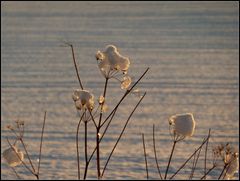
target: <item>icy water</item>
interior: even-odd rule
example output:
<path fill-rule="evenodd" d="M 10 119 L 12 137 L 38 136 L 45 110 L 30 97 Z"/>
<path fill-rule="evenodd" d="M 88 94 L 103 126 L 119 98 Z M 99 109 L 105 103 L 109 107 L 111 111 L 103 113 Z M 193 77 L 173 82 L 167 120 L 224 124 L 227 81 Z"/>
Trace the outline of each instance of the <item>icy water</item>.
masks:
<path fill-rule="evenodd" d="M 111 160 L 105 173 L 104 179 L 146 179 L 146 175 L 141 138 L 141 133 L 145 133 L 149 171 L 149 177 L 157 180 L 158 174 L 153 156 L 152 131 L 152 124 L 156 126 L 157 153 L 161 171 L 165 171 L 172 144 L 168 129 L 168 118 L 172 115 L 178 113 L 192 112 L 196 120 L 196 130 L 194 136 L 177 144 L 169 171 L 169 175 L 173 174 L 185 160 L 201 143 L 208 133 L 208 129 L 212 128 L 212 138 L 209 145 L 210 149 L 216 144 L 229 142 L 238 149 L 239 143 L 239 38 L 239 3 L 235 2 L 1 2 L 1 142 L 1 151 L 7 147 L 6 137 L 13 138 L 6 128 L 6 124 L 11 124 L 18 119 L 24 120 L 26 125 L 25 140 L 31 156 L 36 166 L 41 128 L 45 109 L 47 111 L 40 179 L 77 179 L 77 168 L 75 144 L 75 134 L 77 126 L 78 118 L 71 96 L 74 89 L 79 87 L 75 72 L 69 47 L 62 46 L 62 41 L 71 42 L 74 46 L 82 81 L 85 88 L 91 90 L 97 98 L 103 92 L 104 80 L 98 69 L 95 58 L 95 51 L 104 49 L 106 45 L 113 44 L 117 46 L 122 54 L 131 58 L 131 65 L 129 73 L 135 81 L 148 66 L 150 70 L 138 86 L 140 90 L 148 92 L 146 96 L 134 114 Z M 129 114 L 137 102 L 139 98 L 134 95 L 129 95 L 128 99 L 124 101 L 101 144 L 101 165 L 103 166 Z M 106 101 L 111 109 L 124 93 L 117 81 L 111 79 Z M 15 175 L 1 158 L 1 179 L 16 179 Z M 175 179 L 187 179 L 190 174 L 191 162 L 179 174 Z M 93 126 L 89 130 L 89 151 L 95 146 L 95 130 Z M 203 174 L 203 156 L 199 156 L 200 161 L 195 172 L 194 178 L 200 178 Z M 96 164 L 95 157 L 89 167 L 88 178 L 96 178 Z M 18 166 L 17 170 L 23 178 L 28 179 L 34 178 L 22 166 Z M 81 168 L 84 168 L 83 151 L 83 136 L 81 133 Z M 219 175 L 221 169 L 216 169 L 206 178 L 213 179 Z M 209 152 L 208 167 L 211 168 L 211 153 Z"/>

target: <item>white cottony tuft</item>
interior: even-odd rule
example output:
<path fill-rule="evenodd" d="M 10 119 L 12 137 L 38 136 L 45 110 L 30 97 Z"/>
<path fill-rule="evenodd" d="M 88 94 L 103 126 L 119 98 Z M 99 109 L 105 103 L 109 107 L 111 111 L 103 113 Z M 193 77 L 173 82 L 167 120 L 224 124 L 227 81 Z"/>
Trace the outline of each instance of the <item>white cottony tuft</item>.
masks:
<path fill-rule="evenodd" d="M 195 121 L 192 113 L 187 113 L 183 114 L 178 114 L 170 117 L 169 121 L 170 125 L 174 126 L 173 127 L 173 130 L 177 135 L 185 137 L 190 136 L 192 136 L 194 132 L 195 128 Z"/>
<path fill-rule="evenodd" d="M 130 65 L 130 61 L 129 58 L 122 56 L 118 51 L 115 45 L 109 45 L 105 48 L 107 49 L 103 52 L 99 51 L 96 54 L 96 58 L 99 62 L 98 64 L 101 72 L 102 72 L 105 77 L 109 77 L 110 72 L 113 71 L 122 71 L 123 73 L 127 72 L 128 69 Z"/>
<path fill-rule="evenodd" d="M 13 146 L 7 149 L 3 152 L 3 156 L 6 161 L 9 165 L 9 166 L 14 167 L 21 164 L 24 158 L 24 154 L 20 151 L 16 148 L 18 147 Z"/>
<path fill-rule="evenodd" d="M 94 106 L 94 95 L 90 93 L 90 92 L 86 90 L 76 89 L 73 94 L 72 97 L 75 102 L 75 104 L 76 108 L 80 110 L 84 108 L 84 109 L 88 109 L 92 110 Z"/>

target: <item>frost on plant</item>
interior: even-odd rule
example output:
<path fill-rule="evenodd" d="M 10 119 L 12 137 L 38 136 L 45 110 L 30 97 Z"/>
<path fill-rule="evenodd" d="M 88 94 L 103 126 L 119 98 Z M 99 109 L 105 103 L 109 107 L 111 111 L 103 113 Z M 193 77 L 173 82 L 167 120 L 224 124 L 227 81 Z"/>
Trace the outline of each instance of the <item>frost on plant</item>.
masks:
<path fill-rule="evenodd" d="M 112 78 L 116 79 L 117 80 L 121 83 L 121 88 L 123 89 L 127 89 L 131 83 L 131 79 L 130 77 L 126 75 L 130 65 L 130 61 L 129 58 L 122 56 L 119 52 L 116 46 L 112 45 L 108 45 L 105 50 L 106 51 L 100 52 L 102 51 L 97 51 L 96 56 L 96 58 L 98 62 L 98 66 L 100 70 L 104 77 L 109 79 Z"/>
<path fill-rule="evenodd" d="M 9 148 L 4 151 L 3 154 L 4 159 L 5 159 L 9 166 L 13 167 L 17 166 L 21 164 L 24 158 L 24 156 L 23 152 L 22 152 L 15 146 L 13 146 Z"/>
<path fill-rule="evenodd" d="M 173 134 L 175 134 L 182 137 L 192 136 L 194 132 L 195 128 L 195 121 L 192 113 L 187 113 L 183 114 L 178 114 L 170 117 L 169 122 L 169 123 L 172 128 Z"/>
<path fill-rule="evenodd" d="M 97 51 L 96 56 L 97 61 L 98 59 L 98 65 L 101 71 L 105 77 L 110 77 L 112 73 L 119 71 L 126 73 L 130 65 L 130 61 L 129 58 L 122 56 L 118 51 L 115 45 L 108 45 L 106 48 L 106 50 L 102 52 L 101 51 Z"/>
<path fill-rule="evenodd" d="M 75 90 L 74 91 L 72 97 L 75 103 L 75 105 L 78 110 L 87 109 L 92 110 L 94 107 L 94 95 L 90 93 L 90 92 L 86 90 L 77 89 Z"/>

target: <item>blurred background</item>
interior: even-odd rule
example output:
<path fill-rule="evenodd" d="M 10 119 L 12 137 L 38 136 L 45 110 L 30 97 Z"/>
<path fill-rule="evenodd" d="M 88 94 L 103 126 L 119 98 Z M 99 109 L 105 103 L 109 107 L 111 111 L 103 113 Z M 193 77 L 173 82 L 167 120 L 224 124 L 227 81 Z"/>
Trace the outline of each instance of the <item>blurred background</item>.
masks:
<path fill-rule="evenodd" d="M 77 166 L 75 144 L 75 133 L 77 128 L 78 116 L 71 97 L 73 90 L 80 87 L 75 74 L 70 47 L 63 46 L 63 42 L 71 42 L 74 47 L 81 77 L 84 87 L 94 93 L 96 98 L 102 94 L 104 83 L 104 79 L 99 70 L 95 58 L 96 50 L 104 50 L 106 45 L 111 44 L 116 45 L 122 55 L 130 57 L 131 63 L 129 74 L 134 81 L 150 66 L 150 70 L 138 86 L 139 90 L 148 92 L 146 96 L 132 118 L 111 160 L 105 173 L 105 179 L 146 179 L 145 167 L 142 146 L 141 133 L 145 133 L 150 179 L 158 178 L 158 174 L 155 164 L 152 143 L 152 127 L 155 123 L 158 155 L 161 171 L 165 171 L 172 144 L 168 129 L 168 119 L 171 115 L 188 112 L 192 112 L 196 120 L 196 130 L 194 136 L 183 141 L 177 145 L 169 171 L 170 175 L 177 169 L 202 141 L 207 134 L 210 127 L 212 131 L 212 138 L 209 145 L 209 168 L 211 164 L 211 150 L 216 144 L 229 142 L 238 150 L 239 142 L 239 2 L 235 1 L 207 2 L 69 2 L 8 2 L 2 1 L 1 7 L 1 151 L 8 147 L 5 137 L 14 138 L 6 129 L 6 125 L 13 124 L 16 119 L 25 120 L 25 140 L 34 162 L 37 166 L 38 151 L 42 123 L 45 109 L 47 116 L 44 138 L 41 172 L 40 179 L 77 179 Z M 104 164 L 129 114 L 139 99 L 136 95 L 129 95 L 128 99 L 124 101 L 115 118 L 101 145 L 102 166 Z M 111 80 L 107 95 L 106 101 L 110 111 L 124 93 L 117 81 Z M 2 158 L 1 161 L 1 179 L 16 179 L 15 175 Z M 95 147 L 95 130 L 93 126 L 89 131 L 89 151 Z M 23 166 L 19 166 L 15 169 L 26 179 L 34 179 Z M 89 166 L 88 178 L 96 178 L 95 158 Z M 187 164 L 186 169 L 175 178 L 186 179 L 190 172 L 191 164 Z M 202 156 L 194 178 L 200 178 L 203 174 Z M 207 178 L 212 179 L 219 175 L 219 170 L 215 169 Z M 85 168 L 82 157 L 81 168 Z"/>

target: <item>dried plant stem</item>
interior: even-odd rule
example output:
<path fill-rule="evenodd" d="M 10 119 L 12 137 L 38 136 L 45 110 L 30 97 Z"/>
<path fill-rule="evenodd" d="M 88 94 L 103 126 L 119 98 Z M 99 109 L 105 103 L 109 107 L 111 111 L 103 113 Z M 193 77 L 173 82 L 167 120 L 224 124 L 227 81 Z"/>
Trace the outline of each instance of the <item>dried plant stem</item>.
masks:
<path fill-rule="evenodd" d="M 83 91 L 83 86 L 81 81 L 79 73 L 76 62 L 74 50 L 73 45 L 69 43 L 65 42 L 65 44 L 71 47 L 72 55 L 75 68 L 77 76 L 79 83 L 80 86 Z"/>
<path fill-rule="evenodd" d="M 76 61 L 75 56 L 73 45 L 71 43 L 63 41 L 65 42 L 62 42 L 71 48 L 72 56 L 74 64 L 74 65 L 76 72 L 79 83 L 80 86 L 83 91 L 83 86 L 80 78 L 79 71 L 78 70 Z"/>
<path fill-rule="evenodd" d="M 99 141 L 99 143 L 101 142 L 105 134 L 108 129 L 109 126 L 112 121 L 115 114 L 118 108 L 122 102 L 125 98 L 133 89 L 140 81 L 145 75 L 148 72 L 149 68 L 147 68 L 144 72 L 131 88 L 132 89 L 127 90 L 120 100 L 112 111 L 107 117 L 103 123 L 102 122 L 101 127 L 108 121 L 108 122 L 107 126 L 105 128 Z M 88 162 L 88 166 L 90 162 L 93 157 L 93 156 L 96 151 L 97 147 L 95 147 L 92 153 L 89 158 Z M 97 126 L 92 115 L 91 116 L 91 112 L 90 114 L 97 129 Z M 87 172 L 87 169 L 85 169 L 85 172 Z M 110 119 L 109 122 L 108 119 L 109 119 Z"/>
<path fill-rule="evenodd" d="M 101 108 L 99 120 L 98 126 L 100 130 L 101 127 L 101 125 L 103 110 L 103 108 L 105 101 L 101 104 Z M 105 80 L 105 84 L 103 93 L 104 101 L 106 98 L 106 94 L 108 82 L 109 79 L 107 77 Z"/>
<path fill-rule="evenodd" d="M 93 151 L 88 160 L 87 164 L 85 168 L 84 179 L 86 179 L 87 174 L 88 166 L 92 158 L 96 151 L 97 147 L 95 147 Z M 100 139 L 99 142 L 100 144 L 102 140 L 104 135 L 106 132 L 107 128 L 105 128 L 104 133 L 103 131 L 102 135 Z M 112 116 L 107 126 L 108 127 L 110 122 L 114 116 L 116 111 L 116 109 L 113 115 L 112 113 Z"/>
<path fill-rule="evenodd" d="M 93 115 L 91 111 L 91 110 L 88 109 L 91 119 L 93 122 L 97 130 L 98 125 L 97 127 L 97 125 Z"/>
<path fill-rule="evenodd" d="M 97 163 L 97 175 L 99 180 L 101 176 L 100 167 L 100 156 L 99 141 L 99 128 L 97 128 L 96 137 L 96 148 L 97 154 L 96 152 L 97 156 L 97 159 L 96 157 Z"/>
<path fill-rule="evenodd" d="M 222 170 L 220 175 L 219 175 L 218 179 L 219 181 L 221 177 L 226 169 L 226 168 L 228 164 L 225 164 Z"/>
<path fill-rule="evenodd" d="M 85 121 L 84 124 L 85 122 L 85 128 L 84 126 L 85 130 L 84 128 L 85 132 L 85 168 L 84 177 L 84 181 L 86 178 L 86 170 L 88 166 L 88 157 L 87 150 L 88 152 L 87 143 L 87 123 L 89 122 Z"/>
<path fill-rule="evenodd" d="M 224 175 L 223 178 L 224 180 L 225 178 L 227 173 L 230 167 L 230 165 L 233 160 L 231 160 L 226 166 L 226 170 Z"/>
<path fill-rule="evenodd" d="M 206 165 L 207 159 L 207 154 L 208 146 L 209 138 L 206 143 L 205 152 L 204 165 L 204 173 L 206 173 L 206 167 L 207 163 Z M 209 128 L 209 133 L 210 135 L 210 131 L 211 131 Z M 203 178 L 206 180 L 206 177 Z"/>
<path fill-rule="evenodd" d="M 196 155 L 195 153 L 192 164 L 192 168 L 189 178 L 189 180 L 192 180 L 194 168 L 195 163 L 196 159 Z"/>
<path fill-rule="evenodd" d="M 178 141 L 174 140 L 171 152 L 168 163 L 167 167 L 164 178 L 165 180 L 167 177 L 168 171 L 171 161 L 172 157 L 175 147 L 175 146 L 177 142 Z"/>
<path fill-rule="evenodd" d="M 125 98 L 133 89 L 140 81 L 145 75 L 148 71 L 150 68 L 147 68 L 145 71 L 140 77 L 133 85 L 129 90 L 126 90 L 125 94 L 124 94 L 118 103 L 112 111 L 107 117 L 103 123 L 102 122 L 101 127 L 105 124 L 114 112 L 115 111 L 116 111 L 119 106 Z"/>
<path fill-rule="evenodd" d="M 195 154 L 194 156 L 193 166 L 192 170 L 189 180 L 192 179 L 195 171 L 198 160 L 201 152 L 201 147 L 200 150 L 198 152 L 197 158 Z"/>
<path fill-rule="evenodd" d="M 153 123 L 153 144 L 155 159 L 156 163 L 159 175 L 161 180 L 163 179 L 161 173 L 158 162 L 156 151 L 155 138 L 155 126 Z"/>
<path fill-rule="evenodd" d="M 101 177 L 100 164 L 100 144 L 99 146 L 100 140 L 100 131 L 102 118 L 103 112 L 103 108 L 105 101 L 101 104 L 101 109 L 99 119 L 98 125 L 96 131 L 96 153 L 97 167 L 98 179 L 102 178 Z M 105 83 L 103 94 L 104 99 L 106 99 L 106 94 L 108 82 L 109 79 L 106 76 Z"/>
<path fill-rule="evenodd" d="M 17 172 L 14 167 L 11 167 L 11 168 L 15 174 L 17 178 L 17 179 L 21 179 L 21 178 Z"/>
<path fill-rule="evenodd" d="M 35 173 L 35 169 L 32 163 L 31 159 L 27 150 L 24 142 L 22 138 L 20 138 L 20 140 L 23 146 L 28 159 L 30 164 L 32 168 L 34 173 Z"/>
<path fill-rule="evenodd" d="M 129 116 L 119 136 L 109 156 L 107 160 L 103 169 L 101 177 L 103 177 L 105 171 L 112 155 L 113 154 L 115 149 L 117 146 L 117 145 L 119 142 L 128 124 L 133 114 L 145 96 L 146 95 L 146 91 L 143 96 L 138 102 Z"/>
<path fill-rule="evenodd" d="M 216 165 L 214 164 L 201 178 L 201 180 L 205 178 L 215 167 L 216 169 Z"/>
<path fill-rule="evenodd" d="M 40 170 L 41 156 L 42 151 L 42 147 L 43 137 L 45 125 L 46 117 L 46 113 L 48 112 L 45 111 L 43 124 L 42 128 L 41 137 L 40 147 L 39 156 L 38 169 L 37 173 L 38 177 L 39 180 Z"/>
<path fill-rule="evenodd" d="M 146 174 L 148 180 L 149 178 L 148 171 L 147 158 L 145 146 L 144 134 L 142 133 L 143 149 L 144 151 L 145 162 Z"/>
<path fill-rule="evenodd" d="M 192 154 L 180 167 L 169 179 L 171 179 L 185 166 L 189 161 L 197 152 L 198 150 L 202 148 L 202 147 L 207 141 L 210 137 L 210 130 L 209 133 L 207 137 L 202 143 L 195 151 L 195 152 L 192 153 Z"/>
<path fill-rule="evenodd" d="M 80 124 L 83 118 L 85 113 L 86 113 L 86 111 L 84 112 L 83 113 L 78 123 L 76 135 L 76 145 L 77 155 L 77 159 L 78 173 L 78 180 L 80 180 L 80 162 L 79 147 L 79 139 L 78 139 Z"/>

